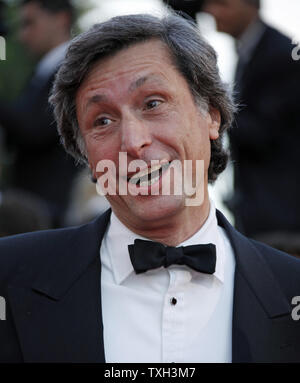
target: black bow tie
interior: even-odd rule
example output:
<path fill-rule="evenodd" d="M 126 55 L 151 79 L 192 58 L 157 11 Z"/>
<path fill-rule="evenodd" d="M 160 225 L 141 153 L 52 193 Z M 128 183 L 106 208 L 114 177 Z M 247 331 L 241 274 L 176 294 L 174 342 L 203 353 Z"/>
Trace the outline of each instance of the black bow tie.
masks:
<path fill-rule="evenodd" d="M 204 244 L 182 247 L 173 247 L 165 246 L 161 243 L 137 239 L 136 239 L 133 244 L 128 246 L 130 256 L 133 267 L 136 273 L 137 274 L 145 272 L 150 269 L 155 269 L 163 266 L 167 267 L 173 264 L 186 265 L 195 270 L 203 273 L 212 274 L 215 272 L 216 256 L 216 247 L 212 244 Z"/>

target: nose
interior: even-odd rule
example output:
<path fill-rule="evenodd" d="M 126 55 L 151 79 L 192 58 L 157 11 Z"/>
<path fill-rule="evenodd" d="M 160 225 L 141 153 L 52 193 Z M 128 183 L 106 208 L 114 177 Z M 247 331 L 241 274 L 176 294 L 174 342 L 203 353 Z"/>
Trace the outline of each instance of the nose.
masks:
<path fill-rule="evenodd" d="M 146 123 L 132 113 L 128 113 L 123 119 L 121 129 L 122 138 L 121 143 L 121 151 L 126 152 L 133 158 L 141 158 L 143 152 L 152 142 L 152 137 L 150 133 L 149 128 Z"/>

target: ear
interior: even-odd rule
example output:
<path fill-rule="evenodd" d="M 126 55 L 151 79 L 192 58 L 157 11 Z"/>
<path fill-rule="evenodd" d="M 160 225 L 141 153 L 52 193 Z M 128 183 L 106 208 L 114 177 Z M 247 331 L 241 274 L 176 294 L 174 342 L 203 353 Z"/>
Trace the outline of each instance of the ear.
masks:
<path fill-rule="evenodd" d="M 215 140 L 219 138 L 219 130 L 221 123 L 221 118 L 220 111 L 217 109 L 210 106 L 209 108 L 209 112 L 208 113 L 210 117 L 209 126 L 209 137 L 211 140 Z"/>
<path fill-rule="evenodd" d="M 96 183 L 97 181 L 96 171 L 95 170 L 91 164 L 89 164 L 89 171 L 92 182 Z"/>

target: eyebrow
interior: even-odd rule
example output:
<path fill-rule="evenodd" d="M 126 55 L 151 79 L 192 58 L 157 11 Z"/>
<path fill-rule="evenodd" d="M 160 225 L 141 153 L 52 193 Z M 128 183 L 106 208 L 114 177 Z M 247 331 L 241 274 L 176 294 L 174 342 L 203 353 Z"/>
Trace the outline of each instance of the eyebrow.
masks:
<path fill-rule="evenodd" d="M 97 94 L 93 96 L 87 101 L 86 107 L 87 109 L 90 105 L 94 104 L 98 104 L 99 103 L 107 100 L 107 97 L 105 95 Z"/>
<path fill-rule="evenodd" d="M 131 93 L 135 90 L 142 86 L 145 83 L 150 80 L 156 80 L 155 82 L 159 84 L 166 84 L 155 74 L 150 74 L 146 76 L 143 76 L 139 78 L 130 84 L 128 91 Z M 101 102 L 104 102 L 108 100 L 107 96 L 103 94 L 97 94 L 93 96 L 87 101 L 86 108 L 93 104 L 97 104 Z"/>
<path fill-rule="evenodd" d="M 132 92 L 143 85 L 143 84 L 149 80 L 153 80 L 153 79 L 159 84 L 164 84 L 164 80 L 163 82 L 157 75 L 153 73 L 146 76 L 141 77 L 132 83 L 129 87 L 129 92 Z"/>

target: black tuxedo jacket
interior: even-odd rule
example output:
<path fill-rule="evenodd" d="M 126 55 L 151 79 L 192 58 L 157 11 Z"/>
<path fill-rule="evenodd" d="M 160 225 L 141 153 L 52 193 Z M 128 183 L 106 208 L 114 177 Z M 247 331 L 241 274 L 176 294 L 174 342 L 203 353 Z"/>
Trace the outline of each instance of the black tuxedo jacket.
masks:
<path fill-rule="evenodd" d="M 6 299 L 6 321 L 0 321 L 0 362 L 105 362 L 101 305 L 101 265 L 99 251 L 102 239 L 109 221 L 110 210 L 96 220 L 83 226 L 22 235 L 0 240 L 0 295 Z M 300 321 L 294 321 L 291 316 L 292 307 L 291 301 L 294 296 L 300 295 L 300 260 L 292 257 L 257 242 L 248 239 L 235 230 L 222 214 L 217 212 L 218 222 L 226 231 L 234 250 L 236 261 L 232 333 L 232 362 L 300 362 Z"/>
<path fill-rule="evenodd" d="M 254 51 L 251 58 L 242 71 L 242 75 L 237 85 L 237 100 L 240 104 L 234 127 L 229 132 L 235 175 L 235 196 L 231 204 L 231 208 L 234 212 L 237 230 L 250 237 L 270 231 L 300 232 L 300 211 L 299 196 L 300 192 L 299 163 L 300 119 L 299 109 L 300 89 L 300 61 L 293 61 L 292 52 L 295 47 L 287 36 L 267 25 L 265 31 Z"/>

